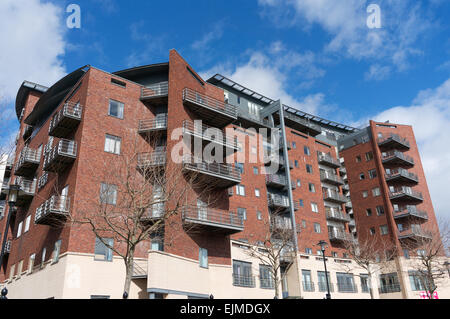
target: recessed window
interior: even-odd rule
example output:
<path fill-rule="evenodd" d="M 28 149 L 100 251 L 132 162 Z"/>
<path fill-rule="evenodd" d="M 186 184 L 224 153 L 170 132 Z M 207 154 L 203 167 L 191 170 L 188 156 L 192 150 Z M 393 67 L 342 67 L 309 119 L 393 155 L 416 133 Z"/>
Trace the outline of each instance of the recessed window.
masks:
<path fill-rule="evenodd" d="M 372 216 L 372 211 L 369 207 L 367 210 L 366 208 L 366 215 L 368 216 Z"/>
<path fill-rule="evenodd" d="M 304 154 L 309 156 L 310 154 L 311 156 L 310 149 L 308 146 L 304 146 Z"/>
<path fill-rule="evenodd" d="M 374 197 L 379 196 L 381 195 L 380 190 L 380 189 L 381 188 L 377 187 L 373 189 L 372 188 L 372 192 Z"/>
<path fill-rule="evenodd" d="M 385 212 L 384 207 L 385 206 L 378 206 L 376 207 L 377 215 L 381 216 L 379 215 L 384 215 Z"/>
<path fill-rule="evenodd" d="M 113 241 L 115 241 L 111 238 L 105 238 L 99 239 L 101 238 L 96 237 L 95 242 L 94 260 L 107 261 L 112 261 L 112 259 L 113 253 L 111 248 L 109 247 L 113 247 Z"/>
<path fill-rule="evenodd" d="M 302 227 L 305 228 L 307 227 L 306 220 L 302 220 Z"/>
<path fill-rule="evenodd" d="M 241 174 L 244 174 L 244 164 L 242 163 L 235 162 L 235 167 L 239 170 Z"/>
<path fill-rule="evenodd" d="M 292 148 L 295 149 L 296 149 L 296 142 L 292 142 Z"/>
<path fill-rule="evenodd" d="M 356 162 L 359 163 L 360 163 L 362 159 L 361 160 L 361 156 L 357 155 L 359 156 L 356 156 Z"/>
<path fill-rule="evenodd" d="M 111 78 L 111 83 L 119 86 L 124 88 L 126 87 L 126 83 L 122 81 L 116 80 L 118 79 Z"/>
<path fill-rule="evenodd" d="M 365 174 L 364 173 L 360 173 L 359 175 L 359 179 L 362 180 L 366 179 L 365 178 Z"/>
<path fill-rule="evenodd" d="M 384 225 L 380 226 L 380 231 L 381 235 L 387 235 L 388 233 L 388 227 L 387 225 Z"/>
<path fill-rule="evenodd" d="M 319 223 L 314 223 L 314 232 L 317 233 L 321 233 L 321 228 Z"/>
<path fill-rule="evenodd" d="M 18 226 L 17 231 L 16 238 L 20 237 L 22 233 L 23 223 L 24 222 L 20 222 Z"/>
<path fill-rule="evenodd" d="M 58 262 L 60 254 L 61 244 L 61 240 L 59 240 L 55 242 L 53 253 L 53 258 L 52 262 L 54 263 Z"/>
<path fill-rule="evenodd" d="M 313 254 L 313 252 L 311 248 L 305 248 L 305 253 L 308 254 Z"/>
<path fill-rule="evenodd" d="M 377 173 L 376 169 L 371 169 L 373 170 L 369 170 L 369 175 L 370 179 L 373 179 L 377 177 Z"/>
<path fill-rule="evenodd" d="M 28 232 L 30 227 L 31 215 L 28 215 L 25 221 L 25 224 L 24 233 Z"/>
<path fill-rule="evenodd" d="M 367 198 L 368 196 L 368 191 L 364 191 L 363 190 L 362 195 L 363 198 Z"/>
<path fill-rule="evenodd" d="M 238 217 L 242 219 L 243 220 L 247 220 L 246 209 L 244 208 L 237 208 L 237 213 Z"/>
<path fill-rule="evenodd" d="M 297 187 L 301 187 L 301 180 L 299 179 L 297 179 L 296 184 L 297 182 Z"/>
<path fill-rule="evenodd" d="M 309 191 L 313 193 L 315 193 L 315 185 L 313 183 L 309 183 Z"/>
<path fill-rule="evenodd" d="M 257 218 L 258 220 L 262 220 L 262 212 L 261 211 L 257 211 Z"/>
<path fill-rule="evenodd" d="M 124 104 L 118 101 L 112 100 L 110 100 L 109 103 L 109 108 L 108 115 L 121 119 L 123 119 L 124 109 Z"/>
<path fill-rule="evenodd" d="M 294 164 L 297 169 L 299 167 L 299 163 L 298 160 L 295 160 L 294 163 L 296 164 Z"/>
<path fill-rule="evenodd" d="M 240 196 L 245 196 L 245 186 L 243 185 L 236 185 L 236 194 Z"/>
<path fill-rule="evenodd" d="M 121 138 L 119 137 L 114 136 L 106 134 L 105 141 L 105 146 L 104 151 L 109 153 L 118 154 L 116 155 L 120 154 L 121 146 Z"/>
<path fill-rule="evenodd" d="M 116 205 L 117 197 L 117 186 L 111 184 L 101 183 L 100 196 L 100 202 L 103 203 L 112 205 Z"/>
<path fill-rule="evenodd" d="M 311 206 L 312 212 L 317 213 L 319 212 L 317 203 L 311 203 Z"/>
<path fill-rule="evenodd" d="M 375 235 L 375 228 L 373 227 L 370 228 L 370 233 L 371 235 Z"/>
<path fill-rule="evenodd" d="M 374 158 L 373 156 L 373 152 L 369 151 L 371 152 L 367 152 L 365 155 L 366 159 L 366 161 L 369 161 L 373 159 Z"/>
<path fill-rule="evenodd" d="M 259 189 L 255 189 L 255 195 L 256 197 L 260 197 L 260 190 Z"/>
<path fill-rule="evenodd" d="M 299 203 L 300 207 L 304 207 L 304 203 L 303 199 L 299 199 Z"/>
<path fill-rule="evenodd" d="M 311 165 L 310 164 L 306 164 L 306 169 L 307 173 L 313 174 L 311 173 L 313 173 L 313 169 Z"/>
<path fill-rule="evenodd" d="M 36 255 L 34 253 L 30 255 L 28 266 L 28 272 L 30 273 L 34 272 L 33 271 L 35 260 Z"/>
<path fill-rule="evenodd" d="M 258 167 L 253 167 L 253 171 L 254 175 L 258 175 L 259 174 L 259 170 Z"/>

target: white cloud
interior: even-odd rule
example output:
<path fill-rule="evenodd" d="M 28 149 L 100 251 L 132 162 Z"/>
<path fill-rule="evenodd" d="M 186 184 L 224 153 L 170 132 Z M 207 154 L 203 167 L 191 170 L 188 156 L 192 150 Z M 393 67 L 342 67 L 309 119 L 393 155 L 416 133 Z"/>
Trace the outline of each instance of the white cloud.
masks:
<path fill-rule="evenodd" d="M 65 75 L 66 71 L 61 58 L 65 51 L 66 45 L 64 35 L 66 29 L 64 11 L 60 8 L 49 2 L 44 3 L 38 0 L 1 0 L 0 5 L 0 37 L 1 41 L 0 58 L 0 93 L 4 98 L 6 103 L 10 103 L 14 100 L 21 83 L 26 80 L 49 86 Z"/>
<path fill-rule="evenodd" d="M 215 23 L 210 31 L 203 35 L 202 39 L 197 40 L 192 43 L 191 48 L 195 50 L 205 50 L 209 48 L 209 44 L 215 40 L 217 40 L 221 38 L 223 34 L 224 24 L 224 20 L 221 20 L 216 23 Z"/>
<path fill-rule="evenodd" d="M 375 64 L 370 67 L 369 71 L 365 73 L 365 79 L 368 80 L 374 80 L 379 81 L 387 78 L 389 75 L 391 71 L 390 67 L 377 64 Z"/>
<path fill-rule="evenodd" d="M 412 125 L 420 153 L 422 162 L 430 191 L 435 210 L 437 215 L 450 218 L 450 203 L 448 200 L 448 183 L 450 180 L 450 150 L 447 146 L 450 135 L 450 78 L 437 88 L 421 91 L 410 106 L 399 106 L 391 108 L 375 116 L 373 120 L 380 121 L 389 121 L 395 123 Z"/>
<path fill-rule="evenodd" d="M 333 37 L 325 47 L 325 52 L 342 54 L 355 59 L 368 59 L 374 61 L 386 61 L 393 65 L 399 70 L 406 70 L 409 66 L 411 57 L 422 54 L 422 51 L 418 49 L 416 43 L 420 35 L 430 29 L 430 25 L 421 15 L 421 7 L 419 3 L 408 0 L 404 1 L 381 0 L 377 1 L 381 9 L 382 29 L 368 29 L 366 22 L 369 14 L 365 11 L 371 2 L 356 0 L 337 1 L 329 0 L 259 0 L 259 5 L 268 13 L 264 14 L 278 24 L 288 20 L 290 26 L 294 24 L 301 25 L 304 30 L 308 30 L 313 26 L 318 25 Z M 292 18 L 291 10 L 295 12 Z"/>

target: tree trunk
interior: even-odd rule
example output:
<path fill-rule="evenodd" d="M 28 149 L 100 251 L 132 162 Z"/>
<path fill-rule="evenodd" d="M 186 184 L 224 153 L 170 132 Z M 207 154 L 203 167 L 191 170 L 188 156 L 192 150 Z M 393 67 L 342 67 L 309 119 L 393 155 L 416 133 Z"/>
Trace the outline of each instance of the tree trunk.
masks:
<path fill-rule="evenodd" d="M 129 254 L 125 261 L 126 271 L 126 275 L 124 287 L 124 294 L 126 293 L 127 296 L 129 296 L 129 294 L 131 283 L 133 273 L 134 265 L 134 250 L 131 250 Z"/>
<path fill-rule="evenodd" d="M 370 294 L 371 299 L 374 299 L 373 293 L 372 282 L 372 274 L 368 269 L 368 286 Z"/>

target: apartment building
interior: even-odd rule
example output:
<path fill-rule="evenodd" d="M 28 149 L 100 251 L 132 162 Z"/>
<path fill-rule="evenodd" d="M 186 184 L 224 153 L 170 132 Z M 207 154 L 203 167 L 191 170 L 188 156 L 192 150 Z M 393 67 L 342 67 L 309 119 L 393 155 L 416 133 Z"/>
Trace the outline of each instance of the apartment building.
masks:
<path fill-rule="evenodd" d="M 243 298 L 274 298 L 274 285 L 266 264 L 248 254 L 249 247 L 262 243 L 273 227 L 288 229 L 292 234 L 292 247 L 298 252 L 293 262 L 282 262 L 280 294 L 286 298 L 323 298 L 327 290 L 326 281 L 328 277 L 333 298 L 370 298 L 368 276 L 347 254 L 345 244 L 368 229 L 387 225 L 389 233 L 400 249 L 402 227 L 397 233 L 396 212 L 411 211 L 408 205 L 389 206 L 391 196 L 403 190 L 404 173 L 397 179 L 397 167 L 385 172 L 395 181 L 384 180 L 383 152 L 389 152 L 392 143 L 353 142 L 368 132 L 308 114 L 267 97 L 218 74 L 205 81 L 175 50 L 170 50 L 169 62 L 150 65 L 109 73 L 88 65 L 72 72 L 49 88 L 25 81 L 17 93 L 16 107 L 20 128 L 9 183 L 21 186 L 10 226 L 3 217 L 0 227 L 8 233 L 8 251 L 3 254 L 1 280 L 9 288 L 9 298 L 121 298 L 125 276 L 124 262 L 109 249 L 86 227 L 76 227 L 64 221 L 90 207 L 88 198 L 96 197 L 100 200 L 105 183 L 92 179 L 92 173 L 104 169 L 103 164 L 116 161 L 131 141 L 128 132 L 135 132 L 141 136 L 138 163 L 150 161 L 166 172 L 181 141 L 199 141 L 202 155 L 212 140 L 224 150 L 222 160 L 208 161 L 194 153 L 183 154 L 178 168 L 184 175 L 195 174 L 209 189 L 209 197 L 197 188 L 184 185 L 188 178 L 179 183 L 180 190 L 186 188 L 189 201 L 164 229 L 163 237 L 148 240 L 137 248 L 130 298 Z M 385 219 L 374 221 L 361 218 L 361 209 L 367 205 L 377 207 L 378 199 L 368 202 L 358 200 L 360 183 L 355 177 L 361 169 L 352 157 L 372 151 L 372 162 L 364 171 L 376 168 Z M 401 137 L 410 139 L 409 149 L 415 160 L 414 173 L 418 175 L 423 204 L 419 208 L 427 211 L 427 223 L 436 223 L 411 127 L 398 125 Z M 326 258 L 329 271 L 325 275 L 320 248 L 317 244 L 321 239 L 327 242 Z M 388 129 L 371 122 L 372 136 L 387 138 Z M 378 288 L 384 277 L 370 285 L 376 298 L 383 297 Z M 216 140 L 207 133 L 211 128 L 229 135 Z M 405 292 L 408 278 L 404 278 L 401 290 Z M 55 227 L 54 220 L 62 222 L 63 227 Z M 155 211 L 149 211 L 149 219 L 155 218 Z M 192 225 L 198 230 L 194 233 L 187 231 Z M 172 138 L 181 129 L 181 137 Z M 195 142 L 186 148 L 193 151 Z"/>

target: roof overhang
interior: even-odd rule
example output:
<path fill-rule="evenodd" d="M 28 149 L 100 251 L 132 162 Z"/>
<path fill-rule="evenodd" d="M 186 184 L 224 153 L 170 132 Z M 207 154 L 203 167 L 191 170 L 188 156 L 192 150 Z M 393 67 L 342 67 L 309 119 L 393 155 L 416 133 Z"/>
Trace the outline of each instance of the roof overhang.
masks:
<path fill-rule="evenodd" d="M 19 119 L 23 108 L 24 108 L 26 101 L 27 98 L 30 92 L 31 91 L 35 91 L 41 93 L 45 93 L 48 89 L 49 88 L 42 85 L 28 81 L 24 81 L 20 87 L 17 94 L 16 99 L 15 106 L 17 118 Z"/>
<path fill-rule="evenodd" d="M 160 63 L 142 66 L 136 67 L 131 68 L 114 72 L 111 74 L 133 81 L 149 74 L 159 73 L 163 72 L 167 72 L 169 69 L 169 64 L 170 63 L 166 62 L 164 63 Z"/>

